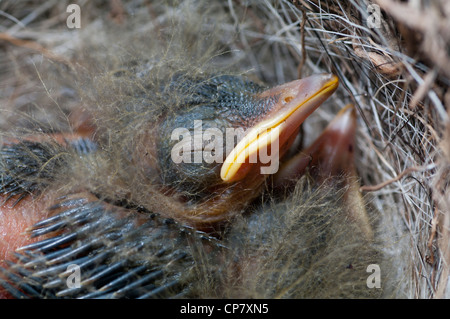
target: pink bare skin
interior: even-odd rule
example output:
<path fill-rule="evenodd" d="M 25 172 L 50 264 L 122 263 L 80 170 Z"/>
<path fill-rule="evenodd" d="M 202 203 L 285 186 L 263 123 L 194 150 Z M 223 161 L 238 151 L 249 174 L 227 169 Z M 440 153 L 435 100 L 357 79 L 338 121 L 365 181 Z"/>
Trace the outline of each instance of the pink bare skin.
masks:
<path fill-rule="evenodd" d="M 5 267 L 5 260 L 13 260 L 13 253 L 18 248 L 36 241 L 38 239 L 33 239 L 26 233 L 27 229 L 40 220 L 48 217 L 48 203 L 52 201 L 51 195 L 45 194 L 46 195 L 32 197 L 31 195 L 22 200 L 14 206 L 16 198 L 12 198 L 10 199 L 0 207 L 0 266 Z M 0 299 L 11 298 L 7 293 L 0 288 Z M 3 202 L 7 198 L 4 194 L 0 198 L 0 202 Z"/>

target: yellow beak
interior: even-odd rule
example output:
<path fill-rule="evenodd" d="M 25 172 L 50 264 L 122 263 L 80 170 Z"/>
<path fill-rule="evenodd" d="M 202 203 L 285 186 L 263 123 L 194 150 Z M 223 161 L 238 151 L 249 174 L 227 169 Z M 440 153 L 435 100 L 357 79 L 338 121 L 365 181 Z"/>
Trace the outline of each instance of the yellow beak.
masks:
<path fill-rule="evenodd" d="M 298 80 L 281 85 L 261 93 L 260 97 L 265 98 L 273 95 L 277 100 L 277 104 L 258 124 L 249 129 L 245 136 L 239 141 L 237 145 L 227 156 L 221 168 L 221 177 L 223 181 L 230 182 L 238 181 L 244 178 L 255 163 L 262 165 L 259 157 L 260 153 L 266 154 L 270 153 L 271 158 L 281 157 L 291 144 L 294 136 L 305 119 L 331 95 L 338 88 L 338 79 L 335 75 L 329 74 L 318 74 L 304 79 Z"/>

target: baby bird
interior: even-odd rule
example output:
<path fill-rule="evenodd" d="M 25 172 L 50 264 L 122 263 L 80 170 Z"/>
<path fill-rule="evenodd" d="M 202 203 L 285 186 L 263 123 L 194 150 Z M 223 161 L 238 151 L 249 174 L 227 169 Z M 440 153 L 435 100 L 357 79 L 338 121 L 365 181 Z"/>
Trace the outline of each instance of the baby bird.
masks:
<path fill-rule="evenodd" d="M 46 236 L 44 240 L 19 248 L 27 254 L 33 252 L 33 259 L 19 257 L 19 262 L 4 272 L 10 281 L 14 268 L 19 273 L 30 266 L 36 271 L 33 276 L 44 277 L 44 283 L 28 285 L 29 277 L 22 283 L 14 279 L 20 290 L 39 291 L 39 296 L 63 296 L 73 296 L 73 291 L 61 290 L 62 279 L 68 272 L 61 267 L 71 264 L 82 265 L 86 261 L 92 268 L 89 273 L 83 270 L 84 287 L 103 271 L 116 277 L 149 275 L 150 281 L 154 281 L 156 271 L 163 280 L 151 290 L 152 295 L 183 281 L 180 272 L 185 273 L 185 262 L 196 264 L 191 245 L 199 236 L 215 249 L 222 249 L 223 243 L 200 230 L 220 229 L 220 225 L 228 223 L 237 215 L 242 213 L 251 201 L 261 193 L 267 174 L 262 174 L 261 151 L 270 152 L 273 160 L 277 161 L 288 150 L 297 134 L 301 123 L 336 89 L 338 81 L 334 75 L 316 75 L 267 90 L 255 83 L 241 77 L 226 75 L 194 79 L 182 74 L 174 74 L 160 90 L 176 95 L 176 100 L 166 93 L 167 114 L 162 114 L 152 123 L 147 123 L 149 129 L 141 131 L 133 138 L 136 142 L 123 159 L 134 168 L 123 173 L 134 174 L 148 181 L 148 195 L 153 197 L 151 201 L 141 201 L 115 193 L 101 192 L 102 186 L 95 185 L 98 180 L 93 180 L 94 187 L 79 188 L 79 195 L 70 194 L 49 209 L 52 216 L 33 225 L 30 237 Z M 14 200 L 11 211 L 28 196 L 53 183 L 56 176 L 73 165 L 90 170 L 96 169 L 108 154 L 105 139 L 100 129 L 90 138 L 58 135 L 39 138 L 26 138 L 22 141 L 9 141 L 2 147 L 2 189 L 6 202 Z M 214 153 L 220 154 L 217 161 L 207 162 L 203 158 L 196 163 L 196 154 L 205 152 L 206 147 L 202 140 L 196 146 L 197 130 L 202 134 L 204 129 L 216 129 Z M 173 138 L 177 128 L 190 135 L 181 141 L 185 161 L 175 162 L 173 149 L 178 147 Z M 228 128 L 239 128 L 244 135 L 232 138 L 229 148 Z M 92 292 L 81 288 L 84 296 L 103 295 L 111 289 L 105 288 Z M 114 296 L 121 296 L 113 284 Z M 132 250 L 137 250 L 131 258 L 126 257 Z M 112 241 L 116 253 L 109 252 Z M 203 129 L 196 126 L 198 121 L 202 121 Z M 168 271 L 172 264 L 178 268 Z M 136 226 L 142 234 L 136 234 Z M 139 291 L 134 288 L 133 296 Z"/>
<path fill-rule="evenodd" d="M 176 65 L 169 57 L 166 61 L 154 59 L 127 64 L 125 69 L 97 76 L 84 88 L 83 107 L 78 114 L 82 121 L 72 121 L 72 131 L 5 139 L 0 150 L 1 233 L 7 234 L 0 240 L 0 287 L 4 296 L 19 298 L 224 298 L 377 297 L 385 295 L 385 289 L 368 288 L 366 267 L 384 260 L 374 238 L 373 224 L 359 195 L 353 157 L 356 114 L 351 106 L 345 108 L 315 142 L 298 155 L 287 158 L 303 121 L 337 89 L 338 78 L 330 74 L 319 74 L 271 88 L 234 73 L 188 65 L 193 61 L 176 58 Z M 185 52 L 182 46 L 164 52 Z"/>

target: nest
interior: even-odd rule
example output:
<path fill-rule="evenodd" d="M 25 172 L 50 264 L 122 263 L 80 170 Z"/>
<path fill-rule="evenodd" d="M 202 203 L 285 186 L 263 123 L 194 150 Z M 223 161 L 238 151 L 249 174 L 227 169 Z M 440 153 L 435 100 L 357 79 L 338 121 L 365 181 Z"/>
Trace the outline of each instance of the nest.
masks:
<path fill-rule="evenodd" d="M 445 0 L 432 1 L 352 0 L 345 2 L 334 0 L 224 1 L 206 5 L 198 1 L 179 3 L 169 1 L 165 4 L 134 0 L 79 1 L 81 12 L 81 28 L 69 29 L 67 23 L 69 1 L 46 0 L 39 4 L 34 1 L 20 0 L 0 3 L 0 103 L 1 107 L 0 128 L 3 136 L 21 134 L 37 128 L 47 132 L 67 130 L 83 121 L 72 111 L 89 99 L 80 92 L 87 89 L 78 70 L 88 70 L 91 77 L 97 72 L 119 72 L 124 66 L 124 56 L 145 57 L 138 44 L 133 50 L 116 45 L 107 30 L 113 26 L 125 38 L 142 40 L 150 34 L 153 41 L 165 41 L 158 35 L 173 31 L 168 27 L 177 19 L 188 29 L 198 24 L 197 17 L 184 13 L 204 11 L 201 22 L 203 32 L 196 36 L 206 36 L 213 31 L 222 54 L 213 62 L 217 65 L 232 65 L 237 70 L 272 86 L 315 73 L 332 72 L 339 77 L 341 85 L 337 92 L 305 122 L 303 144 L 308 145 L 343 106 L 349 103 L 356 105 L 359 117 L 357 169 L 361 179 L 361 190 L 379 215 L 386 254 L 392 255 L 401 284 L 398 288 L 399 297 L 422 298 L 449 298 L 450 230 L 450 194 L 448 187 L 450 156 L 450 127 L 448 120 L 450 69 L 450 4 Z M 93 60 L 105 62 L 93 65 Z"/>

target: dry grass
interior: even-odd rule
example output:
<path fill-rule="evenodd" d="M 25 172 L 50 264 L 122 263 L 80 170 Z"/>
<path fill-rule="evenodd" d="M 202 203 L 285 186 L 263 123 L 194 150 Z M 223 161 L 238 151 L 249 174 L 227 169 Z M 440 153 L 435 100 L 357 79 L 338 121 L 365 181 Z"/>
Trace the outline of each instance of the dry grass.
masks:
<path fill-rule="evenodd" d="M 339 76 L 341 83 L 339 91 L 305 123 L 304 144 L 311 142 L 339 109 L 351 101 L 357 106 L 360 126 L 358 133 L 359 148 L 357 164 L 364 192 L 381 217 L 387 253 L 397 257 L 398 275 L 404 279 L 399 296 L 417 298 L 450 298 L 449 270 L 450 258 L 450 193 L 448 187 L 450 156 L 450 129 L 447 110 L 450 103 L 450 94 L 447 90 L 450 82 L 450 3 L 445 0 L 430 1 L 414 0 L 400 2 L 391 0 L 362 1 L 312 0 L 248 1 L 228 0 L 214 5 L 210 18 L 203 21 L 205 28 L 218 31 L 220 43 L 226 52 L 218 63 L 229 64 L 269 84 L 281 83 L 314 73 L 331 71 Z M 74 67 L 89 68 L 89 61 L 81 59 L 94 42 L 97 55 L 105 54 L 100 48 L 116 45 L 103 35 L 112 24 L 131 38 L 151 34 L 155 39 L 173 19 L 181 19 L 180 9 L 162 11 L 159 6 L 149 1 L 78 1 L 83 13 L 81 30 L 71 30 L 66 27 L 66 7 L 71 1 L 46 0 L 41 2 L 21 0 L 0 2 L 0 103 L 1 107 L 0 126 L 5 133 L 17 128 L 44 127 L 49 131 L 67 129 L 70 110 L 80 104 L 75 77 L 71 77 Z M 382 8 L 379 27 L 371 29 L 367 22 L 371 14 L 369 7 L 373 3 Z"/>

